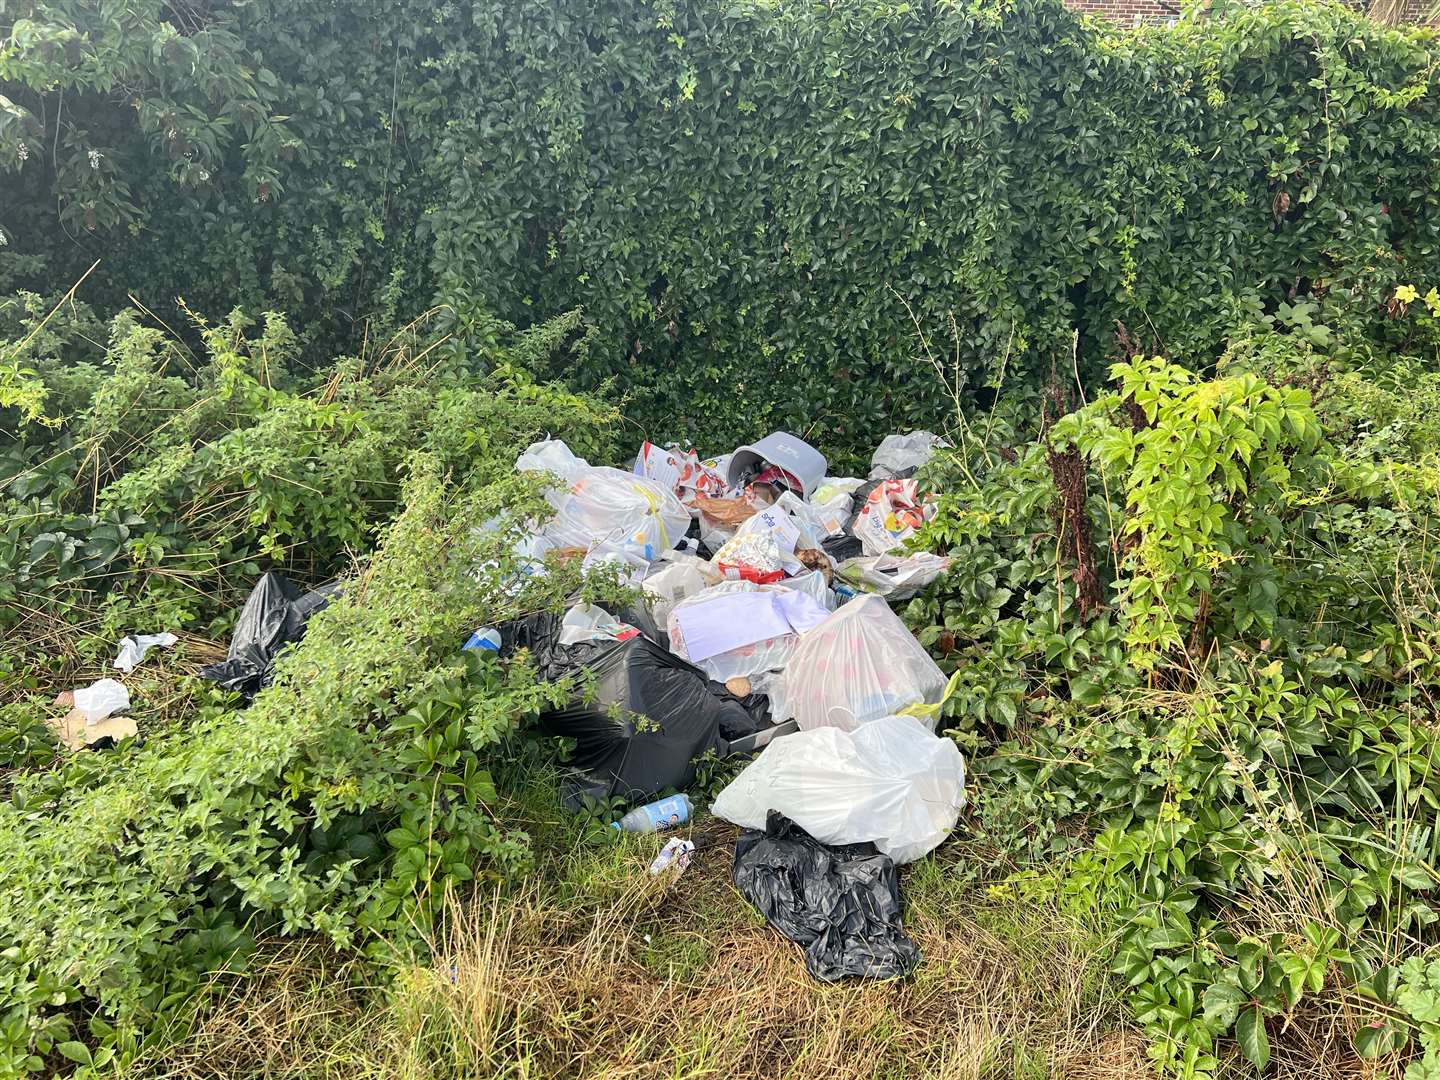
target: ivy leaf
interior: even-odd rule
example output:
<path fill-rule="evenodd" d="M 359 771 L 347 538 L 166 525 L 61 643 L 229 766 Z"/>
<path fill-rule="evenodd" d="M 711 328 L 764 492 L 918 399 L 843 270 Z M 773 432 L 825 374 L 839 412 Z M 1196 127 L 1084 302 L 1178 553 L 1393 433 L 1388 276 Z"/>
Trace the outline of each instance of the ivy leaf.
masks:
<path fill-rule="evenodd" d="M 1078 677 L 1071 679 L 1070 685 L 1071 698 L 1075 703 L 1088 706 L 1098 704 L 1104 696 L 1104 688 L 1102 684 L 1093 682 L 1088 679 Z"/>

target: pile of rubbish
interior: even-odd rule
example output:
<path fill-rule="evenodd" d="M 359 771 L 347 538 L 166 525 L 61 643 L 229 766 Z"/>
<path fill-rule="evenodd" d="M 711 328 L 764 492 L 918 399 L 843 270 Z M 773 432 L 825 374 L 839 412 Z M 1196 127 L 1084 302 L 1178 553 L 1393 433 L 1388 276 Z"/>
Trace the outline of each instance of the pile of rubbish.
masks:
<path fill-rule="evenodd" d="M 933 497 L 919 488 L 914 474 L 945 442 L 926 431 L 888 437 L 876 451 L 868 478 L 830 477 L 824 455 L 796 436 L 779 431 L 720 458 L 702 459 L 694 450 L 643 443 L 631 471 L 589 465 L 556 439 L 534 443 L 519 456 L 516 469 L 555 477 L 545 496 L 556 512 L 550 522 L 516 539 L 526 574 L 544 574 L 547 553 L 582 559 L 583 567 L 611 566 L 644 593 L 645 605 L 615 612 L 580 602 L 562 615 L 540 614 L 502 627 L 477 629 L 466 648 L 530 651 L 543 680 L 575 679 L 572 700 L 540 716 L 545 730 L 575 741 L 569 804 L 619 797 L 634 804 L 693 783 L 697 758 L 760 753 L 713 803 L 712 812 L 743 827 L 733 871 L 736 884 L 778 930 L 805 948 L 808 968 L 819 979 L 896 976 L 912 970 L 920 953 L 901 928 L 897 865 L 925 856 L 953 829 L 964 800 L 964 761 L 955 743 L 934 733 L 948 685 L 944 675 L 888 604 L 914 595 L 948 569 L 949 559 L 904 551 L 906 542 L 936 512 Z M 646 832 L 682 823 L 690 811 L 670 798 L 630 812 L 619 826 Z M 656 862 L 676 874 L 688 863 L 694 845 L 681 840 Z"/>
<path fill-rule="evenodd" d="M 511 655 L 526 649 L 543 681 L 572 685 L 570 698 L 540 715 L 544 730 L 573 742 L 567 805 L 619 799 L 637 806 L 614 825 L 624 831 L 651 832 L 683 825 L 693 808 L 681 791 L 693 782 L 700 759 L 755 755 L 712 805 L 713 813 L 742 827 L 732 871 L 736 885 L 777 930 L 805 948 L 807 967 L 816 978 L 893 977 L 914 969 L 920 951 L 902 930 L 897 866 L 925 856 L 953 829 L 964 801 L 964 763 L 957 745 L 934 731 L 949 686 L 942 672 L 888 605 L 914 595 L 948 569 L 949 559 L 905 550 L 907 540 L 936 513 L 933 496 L 920 488 L 914 474 L 946 442 L 926 431 L 890 436 L 876 449 L 867 478 L 829 477 L 825 456 L 795 435 L 778 432 L 717 459 L 701 459 L 694 450 L 643 443 L 630 472 L 586 463 L 559 440 L 538 441 L 518 456 L 516 469 L 545 475 L 553 517 L 516 533 L 515 548 L 523 578 L 547 573 L 546 557 L 579 558 L 584 568 L 611 567 L 643 593 L 643 603 L 613 611 L 587 602 L 475 631 L 462 647 Z M 335 584 L 306 592 L 274 572 L 259 580 L 241 612 L 226 660 L 199 673 L 249 699 L 271 682 L 276 656 L 303 637 L 308 619 L 336 594 Z M 96 726 L 129 706 L 123 683 L 106 679 L 73 695 L 69 736 L 78 744 L 135 733 L 125 717 L 113 731 Z M 681 873 L 697 851 L 693 839 L 675 838 L 657 856 L 651 873 Z M 126 672 L 166 636 L 127 640 L 115 665 Z"/>

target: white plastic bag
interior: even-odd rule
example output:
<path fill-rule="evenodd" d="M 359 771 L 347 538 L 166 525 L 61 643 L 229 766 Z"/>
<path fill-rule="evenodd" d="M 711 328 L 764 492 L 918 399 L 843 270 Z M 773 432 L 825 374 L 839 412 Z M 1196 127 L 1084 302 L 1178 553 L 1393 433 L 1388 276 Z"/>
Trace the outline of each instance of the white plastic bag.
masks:
<path fill-rule="evenodd" d="M 785 695 L 785 683 L 783 671 L 766 671 L 748 677 L 752 693 L 766 695 L 769 700 L 771 722 L 778 726 L 792 718 Z"/>
<path fill-rule="evenodd" d="M 775 584 L 781 587 L 804 593 L 827 610 L 833 612 L 837 606 L 837 600 L 834 592 L 826 582 L 823 572 L 819 570 L 811 570 L 809 572 L 785 579 Z"/>
<path fill-rule="evenodd" d="M 158 646 L 168 648 L 176 644 L 179 638 L 174 634 L 167 631 L 157 634 L 146 634 L 124 637 L 119 644 L 119 651 L 113 663 L 114 667 L 124 673 L 129 673 L 141 663 L 151 648 Z"/>
<path fill-rule="evenodd" d="M 802 730 L 830 726 L 853 730 L 870 720 L 897 713 L 917 705 L 935 705 L 942 700 L 947 683 L 944 674 L 882 598 L 869 594 L 842 606 L 821 625 L 803 636 L 785 666 L 785 694 L 788 706 Z"/>
<path fill-rule="evenodd" d="M 671 491 L 650 480 L 607 467 L 591 467 L 576 472 L 567 490 L 548 493 L 547 498 L 557 508 L 555 517 L 544 530 L 560 547 L 579 547 L 588 550 L 608 548 L 649 562 L 675 547 L 689 527 L 690 514 Z"/>
<path fill-rule="evenodd" d="M 736 538 L 755 533 L 766 533 L 773 537 L 790 573 L 802 573 L 803 567 L 793 556 L 798 549 L 820 549 L 822 541 L 829 533 L 823 517 L 792 493 L 786 491 L 773 504 L 759 509 L 738 527 L 735 534 Z"/>
<path fill-rule="evenodd" d="M 885 716 L 864 724 L 852 732 L 828 726 L 777 738 L 717 797 L 711 812 L 744 828 L 763 829 L 770 809 L 781 812 L 822 843 L 838 845 L 871 841 L 899 865 L 922 857 L 938 845 L 955 824 L 964 801 L 964 760 L 954 741 L 935 735 L 913 716 Z"/>
<path fill-rule="evenodd" d="M 810 505 L 813 513 L 822 523 L 825 536 L 841 533 L 852 512 L 854 492 L 865 483 L 859 478 L 838 478 L 826 477 L 812 494 Z"/>
<path fill-rule="evenodd" d="M 892 434 L 883 440 L 872 457 L 871 479 L 889 479 L 910 476 L 930 459 L 937 448 L 948 448 L 951 444 L 941 437 L 925 431 L 915 431 L 907 434 Z"/>
<path fill-rule="evenodd" d="M 93 683 L 88 687 L 75 690 L 73 694 L 75 708 L 85 713 L 87 724 L 92 725 L 99 723 L 114 713 L 122 712 L 130 708 L 130 700 L 127 688 L 116 679 L 104 678 Z"/>
<path fill-rule="evenodd" d="M 569 484 L 582 471 L 590 467 L 586 460 L 576 457 L 563 440 L 548 439 L 532 443 L 517 459 L 515 467 L 517 471 L 547 471 L 553 473 Z"/>

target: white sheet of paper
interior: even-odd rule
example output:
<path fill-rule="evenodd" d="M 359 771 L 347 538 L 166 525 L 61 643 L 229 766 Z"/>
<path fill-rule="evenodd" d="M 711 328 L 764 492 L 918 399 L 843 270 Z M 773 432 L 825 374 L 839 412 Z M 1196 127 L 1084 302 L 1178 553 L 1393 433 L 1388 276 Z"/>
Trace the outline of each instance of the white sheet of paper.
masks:
<path fill-rule="evenodd" d="M 831 612 L 812 597 L 804 592 L 791 590 L 773 596 L 775 605 L 795 633 L 807 632 L 822 623 L 830 616 Z"/>
<path fill-rule="evenodd" d="M 675 609 L 673 613 L 683 637 L 686 654 L 693 663 L 767 639 L 792 633 L 791 626 L 780 607 L 775 604 L 775 594 L 767 592 L 741 592 L 718 597 L 703 603 L 690 604 Z"/>

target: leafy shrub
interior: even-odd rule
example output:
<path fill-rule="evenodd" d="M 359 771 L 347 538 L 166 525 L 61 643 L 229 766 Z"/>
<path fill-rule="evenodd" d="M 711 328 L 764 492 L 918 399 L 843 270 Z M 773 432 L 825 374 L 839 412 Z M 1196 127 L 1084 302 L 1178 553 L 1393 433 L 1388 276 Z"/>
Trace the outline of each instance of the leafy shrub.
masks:
<path fill-rule="evenodd" d="M 182 627 L 210 628 L 219 608 L 234 606 L 266 564 L 314 581 L 331 575 L 354 553 L 369 550 L 375 528 L 394 512 L 404 457 L 416 448 L 434 451 L 441 471 L 494 477 L 515 440 L 546 429 L 576 437 L 578 453 L 602 449 L 604 412 L 574 396 L 533 387 L 514 376 L 540 356 L 575 339 L 580 317 L 574 313 L 522 335 L 492 320 L 487 348 L 428 362 L 417 355 L 425 345 L 400 345 L 389 354 L 346 358 L 298 383 L 288 373 L 298 365 L 295 339 L 283 317 L 268 314 L 259 335 L 247 336 L 248 320 L 238 312 L 214 328 L 197 320 L 206 353 L 199 361 L 176 339 L 127 312 L 112 320 L 104 350 L 89 345 L 94 322 L 87 315 L 57 335 L 35 337 L 38 305 L 13 330 L 41 384 L 52 422 L 43 426 L 17 414 L 17 438 L 0 444 L 0 599 L 8 604 L 0 622 L 94 606 L 104 598 L 106 629 L 127 632 L 146 620 Z"/>
<path fill-rule="evenodd" d="M 1301 1002 L 1349 1000 L 1355 1051 L 1370 1058 L 1395 1052 L 1427 1021 L 1396 1006 L 1397 958 L 1412 954 L 1434 922 L 1440 838 L 1429 822 L 1440 802 L 1432 721 L 1440 608 L 1433 582 L 1437 444 L 1428 425 L 1436 384 L 1415 357 L 1391 356 L 1374 372 L 1328 353 L 1320 363 L 1307 335 L 1258 327 L 1238 336 L 1213 379 L 1140 355 L 1113 367 L 1114 387 L 1001 453 L 971 430 L 952 459 L 933 468 L 946 496 L 925 541 L 961 557 L 941 588 L 911 603 L 908 616 L 961 682 L 946 710 L 960 740 L 993 750 L 978 760 L 980 830 L 1032 866 L 1014 878 L 1013 890 L 1057 896 L 1118 929 L 1115 962 L 1165 1073 L 1188 1077 L 1218 1074 L 1217 1039 L 1228 1034 L 1254 1065 L 1265 1067 L 1277 1016 L 1291 1023 Z M 1073 449 L 1085 463 L 1080 500 L 1068 499 L 1056 458 Z M 1078 505 L 1094 537 L 1077 557 L 1068 543 Z M 1104 604 L 1088 613 L 1080 599 L 1087 573 L 1099 577 Z M 1412 959 L 1404 978 L 1421 978 Z"/>
<path fill-rule="evenodd" d="M 32 536 L 12 570 L 55 601 L 42 571 L 70 590 L 44 617 L 83 637 L 98 603 L 112 622 L 140 618 L 212 619 L 267 555 L 314 577 L 342 574 L 343 595 L 310 621 L 305 641 L 280 660 L 275 683 L 243 711 L 217 690 L 183 679 L 184 699 L 168 716 L 141 680 L 130 679 L 143 737 L 104 754 L 54 755 L 39 711 L 69 668 L 6 656 L 24 674 L 16 700 L 0 708 L 0 773 L 9 801 L 0 806 L 0 876 L 7 885 L 0 926 L 0 1074 L 56 1069 L 61 1059 L 96 1068 L 135 1053 L 140 1037 L 201 987 L 205 973 L 242 967 L 257 934 L 315 932 L 384 959 L 422 947 L 440 897 L 476 877 L 510 874 L 528 864 L 526 835 L 494 817 L 491 763 L 522 720 L 565 687 L 541 686 L 526 663 L 487 663 L 457 648 L 472 629 L 556 604 L 579 584 L 578 569 L 556 563 L 546 577 L 521 579 L 512 550 L 517 528 L 548 511 L 534 480 L 513 474 L 515 453 L 544 430 L 565 434 L 579 452 L 604 452 L 613 413 L 596 401 L 530 382 L 520 364 L 574 338 L 574 316 L 517 336 L 497 324 L 490 356 L 427 364 L 411 349 L 382 360 L 342 358 L 307 390 L 274 387 L 263 369 L 292 340 L 278 316 L 247 340 L 242 317 L 205 331 L 210 361 L 188 377 L 170 372 L 176 349 L 131 318 L 121 316 L 102 355 L 83 368 L 45 357 L 35 364 L 61 422 L 55 429 L 24 425 L 5 453 L 32 466 L 11 481 L 31 513 L 17 527 L 42 536 L 63 527 L 75 543 L 68 559 L 42 563 Z M 88 562 L 106 513 L 118 515 L 135 539 L 95 566 Z M 96 514 L 67 513 L 79 498 L 94 499 Z"/>

